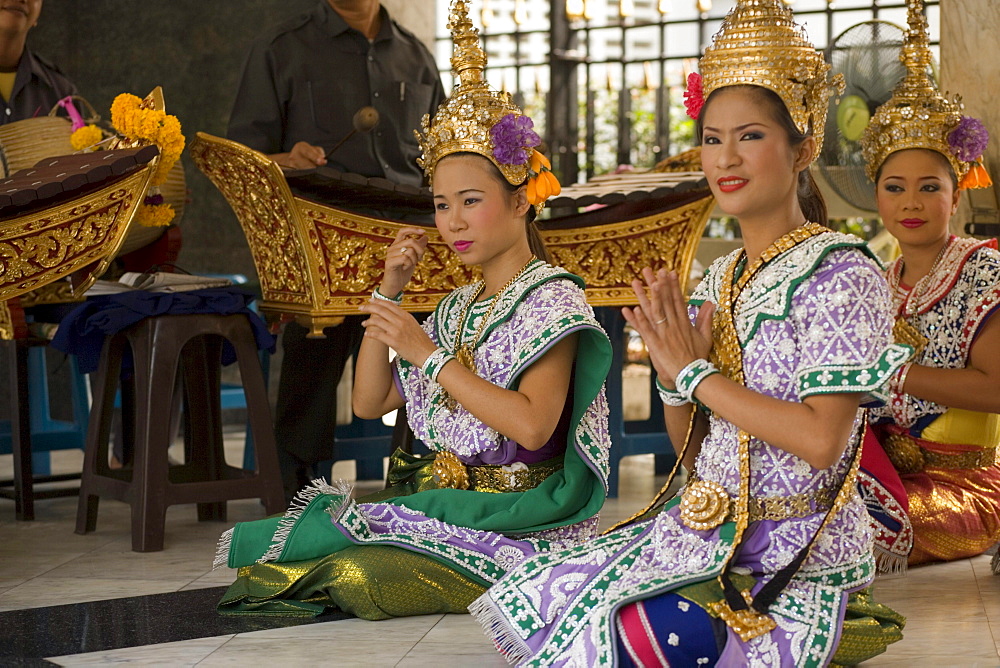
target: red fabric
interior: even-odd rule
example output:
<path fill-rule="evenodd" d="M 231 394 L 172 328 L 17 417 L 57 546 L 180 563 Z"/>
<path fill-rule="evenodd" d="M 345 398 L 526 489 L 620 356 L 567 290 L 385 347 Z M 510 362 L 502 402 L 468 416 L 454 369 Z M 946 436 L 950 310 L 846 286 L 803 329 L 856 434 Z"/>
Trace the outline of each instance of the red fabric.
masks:
<path fill-rule="evenodd" d="M 908 495 L 899 474 L 883 449 L 871 427 L 869 426 L 865 429 L 860 467 L 866 471 L 873 477 L 878 480 L 900 505 L 904 510 L 909 511 Z"/>
<path fill-rule="evenodd" d="M 662 663 L 656 650 L 653 645 L 655 639 L 649 637 L 646 627 L 643 623 L 641 609 L 642 601 L 624 606 L 619 612 L 620 626 L 626 644 L 635 663 L 640 666 L 660 666 Z"/>

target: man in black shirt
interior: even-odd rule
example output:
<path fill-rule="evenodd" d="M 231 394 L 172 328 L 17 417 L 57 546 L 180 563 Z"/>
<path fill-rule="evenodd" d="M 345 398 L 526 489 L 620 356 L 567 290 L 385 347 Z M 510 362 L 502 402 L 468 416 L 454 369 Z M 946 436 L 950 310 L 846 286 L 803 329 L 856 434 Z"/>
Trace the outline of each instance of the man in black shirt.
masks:
<path fill-rule="evenodd" d="M 5 0 L 0 5 L 0 125 L 41 115 L 46 115 L 58 100 L 77 93 L 77 89 L 60 70 L 31 52 L 26 46 L 27 33 L 37 24 L 42 4 L 42 0 Z"/>
<path fill-rule="evenodd" d="M 320 0 L 314 10 L 284 23 L 255 40 L 247 58 L 228 129 L 228 137 L 269 155 L 283 167 L 302 169 L 328 164 L 339 170 L 420 187 L 423 177 L 416 161 L 420 151 L 413 133 L 424 114 L 433 114 L 445 96 L 440 76 L 430 52 L 415 36 L 395 23 L 377 0 Z M 315 475 L 314 464 L 334 458 L 333 441 L 336 422 L 336 390 L 347 359 L 359 343 L 362 332 L 360 316 L 352 316 L 338 327 L 326 329 L 327 339 L 306 339 L 306 329 L 292 322 L 285 326 L 275 428 L 286 495 L 290 496 Z M 371 133 L 353 135 L 328 157 L 323 157 L 352 130 L 353 115 L 364 106 L 374 106 L 381 120 Z"/>

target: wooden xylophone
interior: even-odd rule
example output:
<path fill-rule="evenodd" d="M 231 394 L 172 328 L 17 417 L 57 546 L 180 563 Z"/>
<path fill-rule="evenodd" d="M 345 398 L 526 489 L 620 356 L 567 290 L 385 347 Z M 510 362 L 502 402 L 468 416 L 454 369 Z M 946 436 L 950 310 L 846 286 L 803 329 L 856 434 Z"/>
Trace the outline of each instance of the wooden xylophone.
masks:
<path fill-rule="evenodd" d="M 261 309 L 270 316 L 291 316 L 320 337 L 323 328 L 339 323 L 345 315 L 356 314 L 382 276 L 384 250 L 403 225 L 422 225 L 432 229 L 430 192 L 324 168 L 286 173 L 268 157 L 239 143 L 199 132 L 190 150 L 196 164 L 221 191 L 236 214 L 248 241 L 263 291 Z M 632 173 L 568 188 L 550 204 L 553 216 L 540 222 L 541 233 L 556 263 L 585 278 L 589 302 L 595 305 L 627 305 L 635 302 L 630 285 L 644 266 L 665 267 L 686 278 L 714 201 L 700 172 Z M 405 292 L 403 307 L 413 311 L 429 311 L 448 292 L 475 279 L 473 274 L 432 230 L 428 250 Z M 425 221 L 412 219 L 425 212 Z"/>

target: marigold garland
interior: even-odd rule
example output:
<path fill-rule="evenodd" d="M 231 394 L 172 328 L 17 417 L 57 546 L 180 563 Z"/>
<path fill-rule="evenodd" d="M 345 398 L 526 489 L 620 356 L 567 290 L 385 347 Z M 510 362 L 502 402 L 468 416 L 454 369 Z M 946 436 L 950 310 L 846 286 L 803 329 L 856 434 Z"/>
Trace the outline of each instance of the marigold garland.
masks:
<path fill-rule="evenodd" d="M 143 204 L 139 209 L 136 216 L 139 224 L 148 227 L 161 227 L 168 226 L 176 215 L 171 204 L 163 204 L 155 205 Z"/>
<path fill-rule="evenodd" d="M 151 181 L 151 186 L 158 186 L 165 182 L 168 173 L 179 158 L 185 146 L 185 139 L 181 130 L 181 125 L 178 119 L 159 110 L 141 108 L 142 100 L 134 95 L 123 93 L 116 97 L 111 107 L 111 120 L 114 127 L 119 133 L 131 139 L 146 141 L 157 145 L 160 151 L 160 159 Z"/>
<path fill-rule="evenodd" d="M 159 148 L 160 156 L 156 170 L 150 180 L 150 193 L 158 193 L 157 187 L 165 182 L 168 174 L 183 152 L 185 141 L 179 119 L 160 110 L 142 108 L 142 100 L 135 95 L 124 93 L 117 96 L 111 105 L 111 121 L 114 128 L 121 134 L 130 139 L 153 143 Z M 142 205 L 137 213 L 137 219 L 140 224 L 150 227 L 168 226 L 175 215 L 173 207 L 167 204 L 147 202 Z"/>
<path fill-rule="evenodd" d="M 104 135 L 101 129 L 97 125 L 89 124 L 82 127 L 74 131 L 71 135 L 70 140 L 72 148 L 76 151 L 82 151 L 92 147 L 104 139 Z"/>

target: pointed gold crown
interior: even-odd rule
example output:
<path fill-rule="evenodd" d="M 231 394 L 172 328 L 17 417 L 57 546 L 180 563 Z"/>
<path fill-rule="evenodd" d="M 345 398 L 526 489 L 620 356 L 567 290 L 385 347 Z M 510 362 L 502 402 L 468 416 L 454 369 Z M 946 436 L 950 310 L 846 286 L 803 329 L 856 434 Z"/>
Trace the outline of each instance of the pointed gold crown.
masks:
<path fill-rule="evenodd" d="M 538 136 L 530 130 L 531 122 L 514 103 L 509 93 L 492 90 L 485 79 L 486 55 L 480 45 L 478 30 L 474 28 L 469 17 L 467 0 L 455 0 L 450 9 L 448 27 L 452 34 L 454 49 L 451 60 L 452 72 L 459 81 L 450 97 L 440 106 L 432 119 L 427 114 L 422 118 L 421 131 L 414 131 L 423 154 L 417 161 L 431 183 L 436 165 L 445 156 L 460 152 L 470 152 L 484 156 L 495 164 L 509 183 L 519 185 L 525 182 L 529 174 L 529 160 L 533 147 L 539 143 Z M 494 127 L 504 118 L 504 126 L 511 125 L 511 132 L 502 133 L 498 148 Z M 527 133 L 518 131 L 527 125 Z"/>
<path fill-rule="evenodd" d="M 876 110 L 861 140 L 862 151 L 866 164 L 866 174 L 875 182 L 877 171 L 891 153 L 905 149 L 922 148 L 940 152 L 949 162 L 960 182 L 985 149 L 985 128 L 975 119 L 964 119 L 962 114 L 964 107 L 959 96 L 950 99 L 939 92 L 930 75 L 932 59 L 930 48 L 927 22 L 923 12 L 923 0 L 907 0 L 908 24 L 899 58 L 906 69 L 906 74 L 896 87 L 891 98 Z"/>
<path fill-rule="evenodd" d="M 844 83 L 841 74 L 829 80 L 830 66 L 809 41 L 804 29 L 794 23 L 791 11 L 778 0 L 741 0 L 727 15 L 719 32 L 714 36 L 712 45 L 706 48 L 699 65 L 704 100 L 716 89 L 744 84 L 770 89 L 781 98 L 800 132 L 813 135 L 817 143 L 817 157 L 822 147 L 829 96 L 843 92 Z"/>

